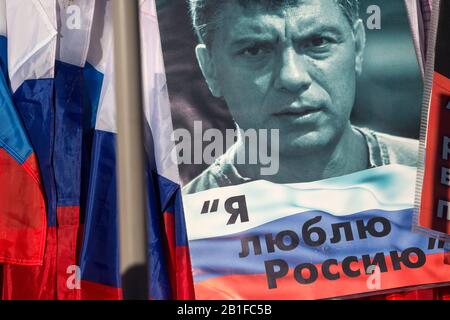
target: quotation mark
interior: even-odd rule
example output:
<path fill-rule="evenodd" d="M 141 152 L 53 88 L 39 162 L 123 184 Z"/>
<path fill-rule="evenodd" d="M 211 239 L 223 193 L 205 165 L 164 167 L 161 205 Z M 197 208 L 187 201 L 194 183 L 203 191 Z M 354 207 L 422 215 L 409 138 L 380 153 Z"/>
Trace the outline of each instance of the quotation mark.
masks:
<path fill-rule="evenodd" d="M 431 250 L 435 248 L 436 246 L 436 239 L 434 238 L 429 238 L 428 245 L 428 249 Z M 440 241 L 439 239 L 437 248 L 441 249 L 444 248 L 445 242 L 441 240 Z"/>
<path fill-rule="evenodd" d="M 201 212 L 201 214 L 212 213 L 216 212 L 218 211 L 219 199 L 216 199 L 212 201 L 212 205 L 210 206 L 211 201 L 207 200 L 209 201 L 204 202 Z"/>

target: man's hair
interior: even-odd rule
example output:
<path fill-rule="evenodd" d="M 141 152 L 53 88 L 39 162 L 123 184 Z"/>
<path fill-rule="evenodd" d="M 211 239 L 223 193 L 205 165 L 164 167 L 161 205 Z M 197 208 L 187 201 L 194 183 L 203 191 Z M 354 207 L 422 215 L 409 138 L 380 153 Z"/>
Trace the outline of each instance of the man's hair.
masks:
<path fill-rule="evenodd" d="M 188 0 L 190 9 L 193 26 L 200 42 L 209 45 L 211 44 L 212 36 L 218 24 L 218 19 L 220 15 L 220 11 L 225 4 L 232 2 L 238 3 L 241 7 L 246 8 L 252 5 L 258 5 L 266 7 L 268 9 L 280 9 L 296 5 L 303 0 Z M 359 17 L 359 0 L 333 0 L 338 4 L 348 21 L 352 27 Z"/>

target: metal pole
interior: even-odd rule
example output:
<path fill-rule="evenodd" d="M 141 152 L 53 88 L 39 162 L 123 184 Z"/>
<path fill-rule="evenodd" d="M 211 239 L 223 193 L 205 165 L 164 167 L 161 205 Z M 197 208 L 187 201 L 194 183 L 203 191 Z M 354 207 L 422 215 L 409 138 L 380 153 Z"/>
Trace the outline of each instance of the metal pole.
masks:
<path fill-rule="evenodd" d="M 148 299 L 147 283 L 146 230 L 146 202 L 144 160 L 143 125 L 142 93 L 140 51 L 139 20 L 139 7 L 138 0 L 113 0 L 114 48 L 115 72 L 115 88 L 116 94 L 118 134 L 117 138 L 118 160 L 118 179 L 119 211 L 120 266 L 124 299 Z"/>

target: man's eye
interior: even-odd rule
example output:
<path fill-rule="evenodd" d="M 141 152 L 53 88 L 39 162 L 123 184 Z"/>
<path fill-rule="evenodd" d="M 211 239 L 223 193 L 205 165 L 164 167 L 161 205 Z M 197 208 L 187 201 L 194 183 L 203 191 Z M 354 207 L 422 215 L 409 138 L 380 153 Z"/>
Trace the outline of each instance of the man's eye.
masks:
<path fill-rule="evenodd" d="M 328 39 L 323 37 L 316 37 L 318 38 L 314 38 L 310 41 L 310 45 L 313 47 L 322 47 L 327 45 L 331 43 L 332 42 Z"/>
<path fill-rule="evenodd" d="M 304 52 L 310 55 L 315 57 L 319 57 L 323 58 L 329 55 L 332 51 L 333 46 L 337 43 L 337 42 L 332 39 L 334 38 L 323 37 L 320 36 L 312 38 L 304 44 L 303 48 Z"/>
<path fill-rule="evenodd" d="M 261 46 L 253 46 L 243 49 L 241 52 L 242 55 L 252 57 L 256 57 L 260 55 L 266 54 L 270 52 L 270 48 L 265 47 Z"/>

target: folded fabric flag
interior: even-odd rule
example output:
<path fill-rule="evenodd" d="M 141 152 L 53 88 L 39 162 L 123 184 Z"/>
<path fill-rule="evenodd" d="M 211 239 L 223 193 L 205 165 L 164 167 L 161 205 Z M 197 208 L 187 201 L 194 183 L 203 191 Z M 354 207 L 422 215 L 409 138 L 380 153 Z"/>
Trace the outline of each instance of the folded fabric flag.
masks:
<path fill-rule="evenodd" d="M 44 195 L 35 153 L 13 104 L 9 87 L 6 80 L 6 74 L 7 56 L 6 49 L 5 0 L 0 0 L 0 7 L 0 211 L 0 263 L 28 266 L 42 264 L 46 237 L 46 216 Z"/>
<path fill-rule="evenodd" d="M 3 299 L 55 299 L 56 249 L 56 194 L 52 164 L 52 159 L 54 139 L 54 113 L 53 109 L 54 91 L 55 57 L 57 39 L 55 2 L 50 0 L 14 1 L 7 0 L 5 4 L 7 39 L 8 65 L 8 73 L 13 94 L 12 100 L 36 155 L 46 199 L 47 218 L 45 252 L 41 266 L 35 266 L 27 267 L 8 264 L 4 266 Z M 25 237 L 22 241 L 31 241 Z"/>
<path fill-rule="evenodd" d="M 154 1 L 140 1 L 141 43 L 145 125 L 145 141 L 147 160 L 146 172 L 148 193 L 148 220 L 149 292 L 149 299 L 182 299 L 193 298 L 192 280 L 178 179 L 178 171 L 170 156 L 173 147 L 170 137 L 172 130 L 171 117 L 160 47 L 159 35 Z M 93 69 L 98 73 L 100 98 L 94 124 L 93 140 L 91 153 L 89 183 L 86 200 L 86 215 L 83 247 L 80 260 L 82 281 L 81 288 L 83 299 L 122 299 L 122 294 L 119 268 L 118 217 L 116 167 L 116 150 L 115 143 L 117 131 L 116 122 L 115 90 L 121 90 L 114 86 L 114 71 L 112 51 L 112 10 L 110 1 L 97 0 L 96 4 L 90 50 L 88 60 L 92 57 L 97 59 Z"/>

